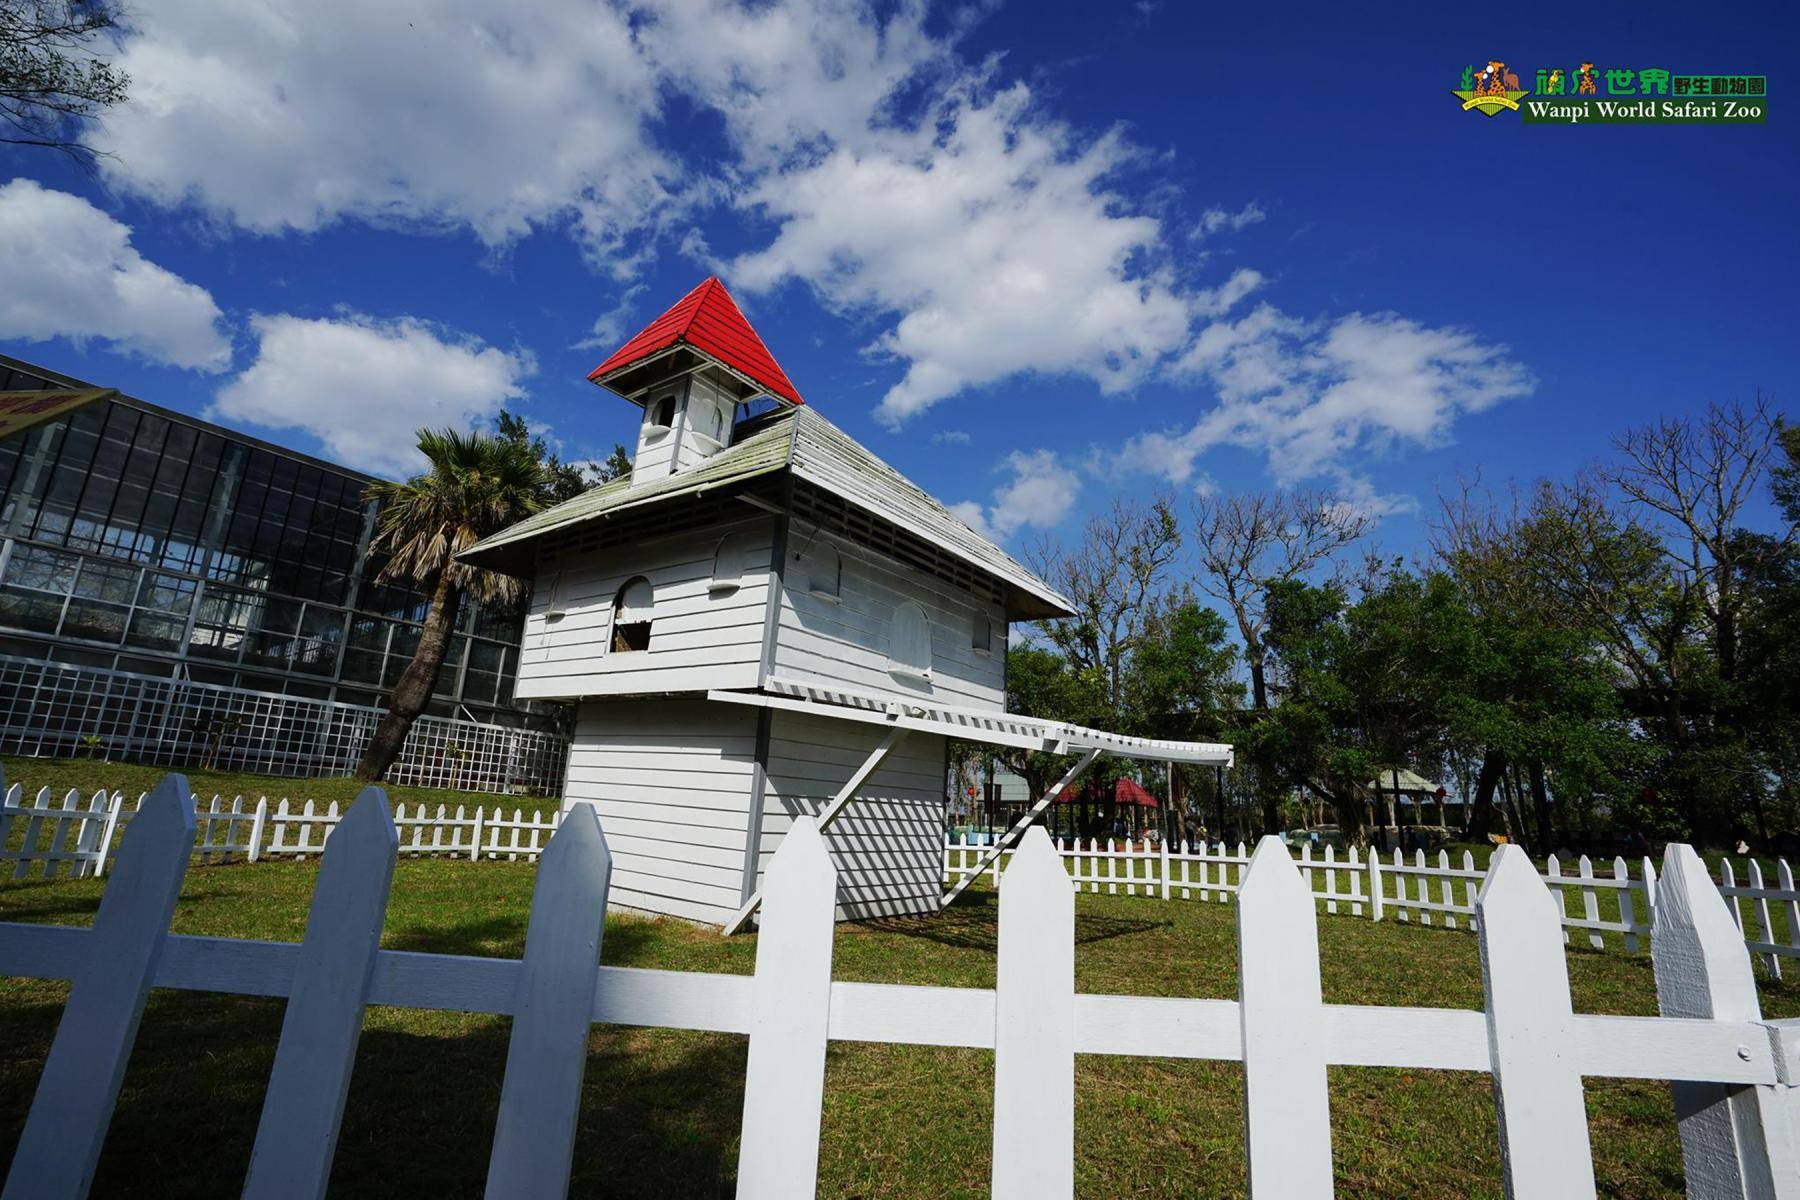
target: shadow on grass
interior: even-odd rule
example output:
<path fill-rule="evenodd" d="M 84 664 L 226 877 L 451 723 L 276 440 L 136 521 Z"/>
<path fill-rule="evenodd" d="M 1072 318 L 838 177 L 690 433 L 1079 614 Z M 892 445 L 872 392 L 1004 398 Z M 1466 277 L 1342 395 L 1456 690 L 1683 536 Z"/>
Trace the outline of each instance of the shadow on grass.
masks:
<path fill-rule="evenodd" d="M 91 1189 L 94 1197 L 232 1197 L 241 1192 L 283 1014 L 282 1001 L 153 992 Z M 350 1197 L 481 1196 L 506 1059 L 510 1021 L 488 1016 L 375 1008 L 370 1012 L 360 1045 L 332 1176 L 331 1194 Z M 571 1194 L 653 1198 L 727 1196 L 733 1191 L 745 1055 L 744 1039 L 721 1035 L 599 1027 L 590 1039 Z M 0 1045 L 0 1162 L 9 1162 L 61 1012 L 61 990 L 47 986 L 8 1005 L 7 1036 Z"/>
<path fill-rule="evenodd" d="M 872 918 L 856 922 L 858 927 L 869 931 L 928 941 L 955 948 L 997 952 L 998 896 L 992 892 L 968 892 L 949 908 L 933 914 Z M 1079 945 L 1097 943 L 1154 930 L 1173 928 L 1173 921 L 1120 917 L 1090 913 L 1077 913 L 1075 943 Z"/>

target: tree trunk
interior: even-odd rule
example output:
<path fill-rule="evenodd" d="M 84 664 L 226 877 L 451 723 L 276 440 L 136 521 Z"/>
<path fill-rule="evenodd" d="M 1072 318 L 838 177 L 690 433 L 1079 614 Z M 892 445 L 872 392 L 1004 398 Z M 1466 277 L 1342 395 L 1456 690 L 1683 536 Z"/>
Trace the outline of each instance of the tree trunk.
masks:
<path fill-rule="evenodd" d="M 1549 853 L 1555 844 L 1545 770 L 1541 761 L 1534 761 L 1529 768 L 1529 778 L 1535 811 L 1538 838 L 1544 853 Z"/>
<path fill-rule="evenodd" d="M 356 779 L 372 782 L 381 780 L 401 752 L 411 726 L 427 705 L 445 656 L 461 598 L 460 592 L 452 586 L 447 571 L 438 573 L 419 644 L 413 658 L 392 690 L 388 707 L 366 749 L 355 773 Z"/>
<path fill-rule="evenodd" d="M 1490 747 L 1484 753 L 1466 820 L 1468 835 L 1473 840 L 1484 840 L 1494 829 L 1497 817 L 1503 826 L 1504 821 L 1495 804 L 1494 797 L 1506 764 L 1505 753 Z"/>
<path fill-rule="evenodd" d="M 1282 791 L 1280 780 L 1274 777 L 1274 772 L 1257 772 L 1257 782 L 1264 834 L 1277 833 L 1281 830 L 1280 802 Z M 1259 645 L 1245 647 L 1251 676 L 1253 709 L 1258 714 L 1267 714 L 1266 654 Z"/>

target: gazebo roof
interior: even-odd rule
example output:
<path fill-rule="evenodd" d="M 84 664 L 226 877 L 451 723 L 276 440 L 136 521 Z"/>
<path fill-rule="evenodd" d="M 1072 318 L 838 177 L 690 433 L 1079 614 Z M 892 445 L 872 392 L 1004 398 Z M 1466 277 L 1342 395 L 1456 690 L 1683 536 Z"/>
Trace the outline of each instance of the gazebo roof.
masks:
<path fill-rule="evenodd" d="M 1434 795 L 1443 790 L 1440 785 L 1428 780 L 1407 768 L 1383 768 L 1375 778 L 1363 786 L 1371 791 L 1410 793 L 1416 792 Z"/>

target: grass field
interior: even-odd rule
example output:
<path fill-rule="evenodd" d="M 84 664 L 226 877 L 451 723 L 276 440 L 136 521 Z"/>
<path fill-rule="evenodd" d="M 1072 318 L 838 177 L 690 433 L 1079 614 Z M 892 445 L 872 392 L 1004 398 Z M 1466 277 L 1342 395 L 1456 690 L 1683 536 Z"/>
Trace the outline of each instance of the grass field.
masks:
<path fill-rule="evenodd" d="M 240 1189 L 283 1009 L 279 1001 L 154 992 L 98 1173 L 95 1196 L 231 1196 Z M 479 1195 L 506 1051 L 506 1019 L 378 1008 L 369 1012 L 336 1163 L 332 1195 L 343 1197 Z M 732 1194 L 745 1050 L 741 1037 L 599 1027 L 592 1036 L 572 1195 L 670 1198 Z M 846 1198 L 986 1195 L 992 1058 L 985 1052 L 835 1043 L 829 1057 L 819 1195 Z M 1242 1195 L 1241 1072 L 1232 1064 L 1084 1057 L 1077 1062 L 1077 1194 L 1088 1198 Z M 1334 1068 L 1331 1087 L 1340 1196 L 1484 1197 L 1501 1195 L 1490 1086 L 1485 1075 Z M 1077 899 L 1077 984 L 1082 991 L 1213 997 L 1236 995 L 1233 907 L 1084 894 Z M 528 864 L 401 860 L 383 939 L 389 948 L 506 956 L 521 954 L 534 868 Z M 1477 943 L 1470 934 L 1337 917 L 1319 921 L 1326 1000 L 1333 1002 L 1480 1007 Z M 841 979 L 985 987 L 994 985 L 994 894 L 977 888 L 946 915 L 839 927 L 834 974 Z M 1682 1194 L 1679 1152 L 1666 1085 L 1590 1080 L 1588 1102 L 1602 1195 L 1661 1198 Z M 190 870 L 174 925 L 176 932 L 291 940 L 302 936 L 315 865 L 268 862 Z M 0 979 L 0 1153 L 10 1154 L 60 1011 L 64 985 Z M 607 922 L 603 961 L 619 965 L 750 973 L 755 938 L 727 939 L 682 923 L 617 916 Z M 1578 1010 L 1635 1014 L 1655 1011 L 1649 958 L 1573 948 L 1569 960 Z M 100 895 L 92 880 L 0 884 L 0 920 L 87 923 Z M 1764 984 L 1767 1015 L 1800 1016 L 1800 987 Z"/>

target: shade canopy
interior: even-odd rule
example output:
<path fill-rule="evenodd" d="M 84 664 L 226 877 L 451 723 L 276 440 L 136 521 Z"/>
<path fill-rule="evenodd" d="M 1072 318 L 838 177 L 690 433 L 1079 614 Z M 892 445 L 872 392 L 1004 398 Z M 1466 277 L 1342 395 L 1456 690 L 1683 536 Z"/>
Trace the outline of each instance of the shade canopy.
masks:
<path fill-rule="evenodd" d="M 1058 804 L 1113 804 L 1117 806 L 1135 806 L 1149 808 L 1160 808 L 1160 802 L 1135 781 L 1128 778 L 1119 778 L 1112 786 L 1091 782 L 1074 791 L 1065 793 L 1057 799 Z"/>

